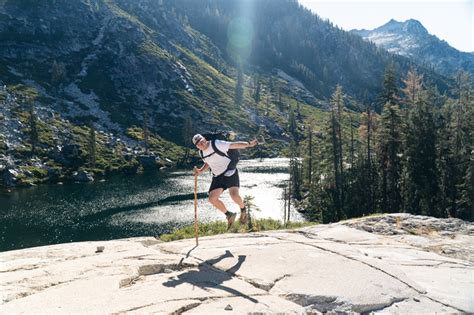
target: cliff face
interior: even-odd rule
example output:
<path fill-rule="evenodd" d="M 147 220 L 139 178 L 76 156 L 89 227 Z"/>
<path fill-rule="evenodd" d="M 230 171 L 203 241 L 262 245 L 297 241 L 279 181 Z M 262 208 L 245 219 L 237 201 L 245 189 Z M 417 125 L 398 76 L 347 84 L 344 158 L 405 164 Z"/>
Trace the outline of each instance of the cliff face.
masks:
<path fill-rule="evenodd" d="M 171 127 L 176 132 L 176 124 L 183 125 L 182 112 L 187 112 L 193 118 L 202 120 L 189 102 L 185 102 L 181 94 L 172 91 L 193 94 L 189 73 L 176 56 L 180 54 L 179 48 L 199 46 L 198 40 L 187 34 L 175 16 L 165 14 L 165 8 L 157 6 L 154 10 L 156 15 L 163 13 L 151 28 L 113 2 L 105 1 L 68 1 L 58 0 L 49 2 L 22 1 L 6 1 L 0 4 L 0 37 L 2 41 L 0 67 L 4 84 L 22 83 L 35 87 L 41 96 L 40 101 L 47 104 L 66 117 L 81 119 L 94 118 L 102 129 L 119 132 L 120 128 L 140 123 L 145 109 L 149 109 L 150 123 L 162 126 L 161 132 L 165 135 Z M 173 37 L 180 45 L 172 42 L 163 29 L 173 29 Z"/>
<path fill-rule="evenodd" d="M 111 313 L 123 312 L 164 313 L 178 312 L 203 313 L 222 313 L 232 310 L 237 313 L 254 312 L 278 312 L 289 313 L 338 311 L 345 312 L 366 312 L 435 313 L 473 312 L 474 270 L 473 262 L 474 224 L 454 219 L 436 219 L 425 217 L 395 214 L 347 221 L 342 223 L 316 226 L 297 230 L 246 234 L 229 234 L 202 238 L 197 248 L 194 239 L 165 243 L 152 238 L 140 238 L 102 242 L 74 243 L 0 253 L 2 302 L 0 312 L 88 312 Z M 372 226 L 373 233 L 366 232 Z"/>

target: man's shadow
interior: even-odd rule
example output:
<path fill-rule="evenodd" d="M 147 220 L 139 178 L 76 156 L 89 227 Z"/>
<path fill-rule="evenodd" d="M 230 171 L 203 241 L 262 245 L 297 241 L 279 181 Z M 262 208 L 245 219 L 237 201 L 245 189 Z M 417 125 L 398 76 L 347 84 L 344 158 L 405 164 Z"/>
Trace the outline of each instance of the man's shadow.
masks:
<path fill-rule="evenodd" d="M 198 270 L 193 270 L 180 274 L 176 277 L 173 278 L 162 284 L 167 287 L 175 287 L 184 283 L 188 283 L 199 287 L 205 290 L 212 288 L 220 289 L 230 293 L 235 296 L 240 296 L 249 300 L 255 303 L 259 301 L 241 292 L 223 285 L 222 283 L 231 279 L 239 269 L 247 257 L 244 255 L 239 255 L 237 263 L 233 266 L 223 272 L 212 266 L 225 258 L 235 257 L 229 250 L 226 250 L 225 254 L 219 256 L 215 258 L 204 261 L 198 265 Z"/>

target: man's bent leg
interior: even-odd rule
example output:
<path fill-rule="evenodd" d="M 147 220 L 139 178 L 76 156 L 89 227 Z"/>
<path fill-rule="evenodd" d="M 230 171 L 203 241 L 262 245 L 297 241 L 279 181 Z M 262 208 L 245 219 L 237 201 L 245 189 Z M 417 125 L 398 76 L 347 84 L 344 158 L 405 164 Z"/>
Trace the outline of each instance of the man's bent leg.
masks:
<path fill-rule="evenodd" d="M 244 204 L 239 192 L 239 187 L 230 187 L 229 189 L 229 193 L 233 201 L 237 204 L 238 204 L 241 209 L 244 208 Z"/>
<path fill-rule="evenodd" d="M 239 192 L 239 187 L 230 187 L 229 189 L 229 193 L 233 201 L 239 205 L 241 213 L 239 219 L 240 223 L 244 224 L 247 223 L 247 212 L 245 208 L 245 206 Z"/>
<path fill-rule="evenodd" d="M 227 220 L 228 226 L 228 230 L 231 227 L 236 217 L 236 213 L 231 212 L 227 210 L 224 204 L 219 198 L 219 197 L 222 193 L 225 190 L 222 188 L 217 188 L 209 192 L 209 201 L 219 210 L 223 213 L 225 214 Z"/>
<path fill-rule="evenodd" d="M 208 199 L 210 203 L 220 211 L 225 214 L 227 211 L 227 210 L 224 204 L 219 198 L 222 193 L 225 190 L 222 188 L 217 188 L 209 192 L 209 195 Z"/>

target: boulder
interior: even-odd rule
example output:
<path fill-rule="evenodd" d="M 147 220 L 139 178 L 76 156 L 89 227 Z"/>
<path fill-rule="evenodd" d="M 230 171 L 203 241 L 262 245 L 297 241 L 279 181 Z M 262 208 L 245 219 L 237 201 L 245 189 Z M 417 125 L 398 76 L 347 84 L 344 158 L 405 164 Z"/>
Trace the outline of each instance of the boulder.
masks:
<path fill-rule="evenodd" d="M 123 155 L 123 158 L 126 159 L 124 160 L 129 162 L 133 160 L 133 154 L 127 153 Z"/>
<path fill-rule="evenodd" d="M 58 168 L 48 168 L 47 171 L 47 176 L 50 181 L 54 181 L 58 179 L 60 179 L 59 178 L 61 174 L 61 170 Z"/>
<path fill-rule="evenodd" d="M 0 154 L 0 171 L 1 171 L 4 169 L 13 168 L 13 167 L 15 164 L 13 160 L 10 156 L 7 156 L 3 154 Z M 3 169 L 2 168 L 3 165 Z"/>
<path fill-rule="evenodd" d="M 60 151 L 59 152 L 55 151 L 52 152 L 53 155 L 56 162 L 60 163 L 66 166 L 76 166 L 81 164 L 81 156 L 82 150 L 81 150 L 79 145 L 75 144 L 68 144 L 62 147 L 59 147 Z"/>
<path fill-rule="evenodd" d="M 77 171 L 73 173 L 73 178 L 75 181 L 82 182 L 89 182 L 94 181 L 94 180 L 93 176 L 86 171 Z"/>
<path fill-rule="evenodd" d="M 156 164 L 157 158 L 155 155 L 151 154 L 152 155 L 139 155 L 137 159 L 139 162 L 143 167 L 144 168 L 149 169 L 156 168 Z"/>
<path fill-rule="evenodd" d="M 17 185 L 19 179 L 19 175 L 20 175 L 19 171 L 14 169 L 8 169 L 4 170 L 2 175 L 2 179 L 6 186 L 13 187 Z"/>

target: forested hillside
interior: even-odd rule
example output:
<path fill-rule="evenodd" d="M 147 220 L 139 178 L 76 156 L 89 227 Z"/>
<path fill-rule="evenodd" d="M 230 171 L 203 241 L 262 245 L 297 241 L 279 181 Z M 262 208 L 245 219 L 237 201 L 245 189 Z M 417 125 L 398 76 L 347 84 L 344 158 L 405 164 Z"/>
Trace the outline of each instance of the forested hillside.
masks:
<path fill-rule="evenodd" d="M 382 92 L 379 96 L 379 101 L 383 106 L 383 111 L 379 116 L 370 105 L 353 112 L 346 107 L 352 103 L 340 86 L 333 92 L 330 115 L 316 133 L 314 123 L 309 119 L 303 141 L 295 140 L 291 165 L 291 192 L 310 216 L 319 221 L 328 222 L 380 212 L 404 212 L 441 217 L 457 217 L 474 221 L 474 136 L 474 105 L 472 80 L 467 72 L 461 72 L 457 75 L 452 98 L 442 95 L 420 75 L 412 70 L 402 77 L 392 67 L 388 67 L 384 75 Z M 403 84 L 400 89 L 396 83 L 401 77 Z"/>

